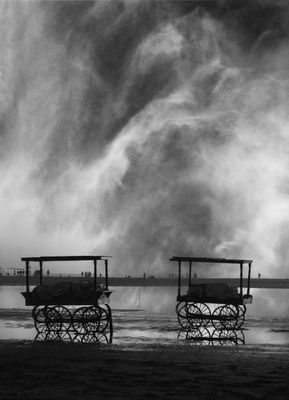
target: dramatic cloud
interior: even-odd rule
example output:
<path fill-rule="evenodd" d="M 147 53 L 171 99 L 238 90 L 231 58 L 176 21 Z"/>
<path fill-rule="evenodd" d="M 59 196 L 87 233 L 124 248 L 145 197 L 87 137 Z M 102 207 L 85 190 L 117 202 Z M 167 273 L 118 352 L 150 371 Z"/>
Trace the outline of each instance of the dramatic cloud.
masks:
<path fill-rule="evenodd" d="M 169 258 L 174 255 L 185 255 L 252 258 L 258 269 L 266 275 L 285 276 L 288 262 L 289 216 L 289 159 L 288 112 L 289 100 L 287 2 L 235 1 L 119 1 L 1 2 L 0 79 L 0 217 L 1 263 L 15 263 L 24 255 L 79 253 L 113 254 L 115 271 L 137 274 L 141 271 L 166 273 Z"/>

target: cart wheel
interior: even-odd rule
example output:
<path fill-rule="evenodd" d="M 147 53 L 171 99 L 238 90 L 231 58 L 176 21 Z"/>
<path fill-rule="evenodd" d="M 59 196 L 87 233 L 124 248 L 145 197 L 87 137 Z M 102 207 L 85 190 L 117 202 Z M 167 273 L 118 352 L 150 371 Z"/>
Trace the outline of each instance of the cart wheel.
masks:
<path fill-rule="evenodd" d="M 47 331 L 49 328 L 47 321 L 47 306 L 43 307 L 39 307 L 36 311 L 34 319 L 34 323 L 35 327 L 38 332 L 39 333 Z"/>
<path fill-rule="evenodd" d="M 180 305 L 183 303 L 178 303 L 177 307 L 176 308 L 177 315 L 178 321 L 182 328 L 187 329 L 188 329 L 189 325 L 189 323 L 187 317 L 187 303 Z"/>
<path fill-rule="evenodd" d="M 81 334 L 86 332 L 84 326 L 84 322 L 83 313 L 86 311 L 87 307 L 80 307 L 75 310 L 72 316 L 72 326 L 76 334 Z"/>
<path fill-rule="evenodd" d="M 237 324 L 238 310 L 234 305 L 229 304 L 223 306 L 220 311 L 220 320 L 221 324 L 224 329 L 235 329 Z"/>
<path fill-rule="evenodd" d="M 200 327 L 200 328 L 188 330 L 186 335 L 186 339 L 192 341 L 193 344 L 198 345 L 206 345 L 210 344 L 210 334 L 208 330 L 204 327 Z"/>
<path fill-rule="evenodd" d="M 200 308 L 195 304 L 197 303 L 192 303 L 187 306 L 187 317 L 189 324 L 189 328 L 193 328 L 194 329 L 198 328 L 202 326 L 203 322 L 202 316 Z"/>

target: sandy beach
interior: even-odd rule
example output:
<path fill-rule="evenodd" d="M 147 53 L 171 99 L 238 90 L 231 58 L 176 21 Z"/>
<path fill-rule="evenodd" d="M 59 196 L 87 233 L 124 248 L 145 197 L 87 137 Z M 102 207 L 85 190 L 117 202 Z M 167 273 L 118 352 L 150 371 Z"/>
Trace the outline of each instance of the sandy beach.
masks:
<path fill-rule="evenodd" d="M 237 347 L 198 347 L 187 345 L 175 347 L 166 346 L 142 348 L 138 351 L 116 346 L 99 346 L 88 344 L 51 342 L 15 341 L 0 341 L 0 358 L 1 380 L 0 387 L 1 399 L 35 399 L 39 400 L 68 399 L 207 399 L 287 399 L 289 391 L 288 371 L 289 367 L 289 346 Z"/>

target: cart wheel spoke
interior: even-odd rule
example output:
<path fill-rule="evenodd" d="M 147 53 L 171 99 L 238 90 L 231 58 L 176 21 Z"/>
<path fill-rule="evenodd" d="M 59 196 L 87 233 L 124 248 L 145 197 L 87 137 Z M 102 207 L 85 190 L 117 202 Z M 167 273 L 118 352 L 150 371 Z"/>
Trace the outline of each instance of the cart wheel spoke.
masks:
<path fill-rule="evenodd" d="M 242 326 L 245 320 L 246 306 L 244 305 L 239 305 L 237 306 L 238 310 L 238 314 L 236 324 L 236 329 L 240 329 Z"/>
<path fill-rule="evenodd" d="M 107 344 L 109 341 L 107 336 L 103 333 L 99 333 L 95 332 L 96 333 L 85 333 L 81 338 L 81 342 L 84 343 L 100 344 L 103 343 Z"/>
<path fill-rule="evenodd" d="M 200 328 L 188 330 L 186 335 L 186 339 L 190 340 L 193 344 L 200 345 L 209 345 L 211 340 L 211 337 L 209 332 L 207 328 L 203 327 L 200 327 Z"/>
<path fill-rule="evenodd" d="M 62 326 L 62 318 L 60 313 L 58 310 L 58 306 L 54 307 L 49 307 L 47 313 L 47 323 L 50 331 L 57 332 L 61 330 Z"/>
<path fill-rule="evenodd" d="M 187 330 L 183 329 L 180 329 L 178 332 L 177 338 L 178 340 L 182 340 L 186 339 L 187 334 Z"/>
<path fill-rule="evenodd" d="M 237 338 L 236 331 L 232 330 L 222 330 L 219 332 L 219 336 L 220 344 L 222 345 L 229 346 L 233 346 L 237 344 Z"/>
<path fill-rule="evenodd" d="M 98 331 L 100 332 L 104 332 L 111 321 L 111 316 L 109 307 L 106 311 L 106 309 L 105 308 L 98 306 L 99 316 L 100 314 L 99 323 L 99 327 Z M 106 306 L 108 307 L 110 306 Z"/>
<path fill-rule="evenodd" d="M 236 331 L 235 329 L 236 340 L 236 344 L 241 345 L 241 344 L 245 344 L 245 337 L 244 333 L 241 329 L 237 329 Z"/>
<path fill-rule="evenodd" d="M 41 332 L 38 332 L 37 335 L 36 335 L 34 340 L 37 341 L 44 341 L 46 340 L 46 336 L 47 332 L 45 331 Z"/>
<path fill-rule="evenodd" d="M 34 307 L 33 306 L 32 312 L 32 316 L 33 320 L 35 320 L 37 312 L 43 307 L 38 305 Z"/>
<path fill-rule="evenodd" d="M 83 317 L 83 325 L 86 332 L 96 332 L 99 330 L 100 320 L 100 313 L 97 306 L 92 306 L 91 307 L 87 307 L 84 311 L 82 315 Z"/>
<path fill-rule="evenodd" d="M 47 331 L 48 330 L 47 317 L 47 308 L 46 306 L 44 307 L 40 307 L 36 310 L 34 320 L 35 327 L 38 333 Z"/>
<path fill-rule="evenodd" d="M 210 322 L 211 318 L 211 311 L 207 304 L 203 303 L 195 303 L 195 306 L 199 309 L 201 314 L 200 317 L 201 323 L 200 327 L 201 326 L 205 327 Z"/>
<path fill-rule="evenodd" d="M 70 311 L 67 307 L 61 306 L 55 306 L 54 308 L 56 309 L 60 316 L 60 317 L 62 324 L 62 330 L 68 330 L 70 327 L 72 319 L 72 316 Z"/>
<path fill-rule="evenodd" d="M 203 325 L 201 324 L 203 323 L 202 314 L 200 308 L 195 304 L 197 303 L 191 303 L 187 308 L 187 317 L 189 324 L 190 327 L 193 328 L 198 328 Z"/>
<path fill-rule="evenodd" d="M 179 303 L 176 309 L 177 311 L 177 315 L 178 321 L 182 328 L 187 329 L 189 325 L 187 313 L 187 303 L 180 305 L 183 303 Z"/>
<path fill-rule="evenodd" d="M 223 328 L 228 329 L 235 329 L 236 327 L 237 322 L 238 310 L 234 305 L 229 304 L 223 306 L 220 312 L 220 321 Z"/>
<path fill-rule="evenodd" d="M 213 311 L 212 316 L 212 323 L 215 329 L 217 330 L 222 328 L 221 321 L 221 311 L 223 307 L 224 306 L 219 306 Z"/>
<path fill-rule="evenodd" d="M 87 307 L 80 307 L 75 310 L 72 316 L 72 325 L 73 329 L 76 334 L 81 334 L 87 332 L 85 331 L 83 313 L 86 311 Z"/>

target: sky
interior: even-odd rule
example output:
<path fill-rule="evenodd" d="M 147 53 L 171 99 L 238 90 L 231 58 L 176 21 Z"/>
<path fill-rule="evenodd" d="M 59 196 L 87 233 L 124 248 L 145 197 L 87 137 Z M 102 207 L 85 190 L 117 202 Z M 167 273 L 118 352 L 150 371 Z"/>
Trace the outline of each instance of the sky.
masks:
<path fill-rule="evenodd" d="M 98 254 L 113 256 L 112 270 L 115 275 L 166 274 L 170 272 L 169 257 L 176 256 L 219 257 L 253 259 L 253 270 L 272 277 L 287 277 L 289 256 L 289 125 L 288 118 L 289 92 L 288 1 L 184 1 L 104 0 L 98 1 L 0 1 L 0 267 L 21 266 L 21 257 L 48 255 Z"/>

